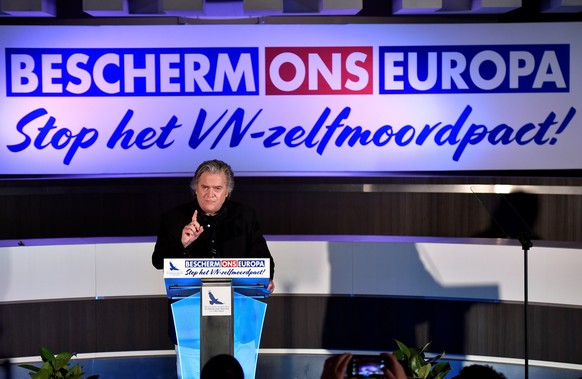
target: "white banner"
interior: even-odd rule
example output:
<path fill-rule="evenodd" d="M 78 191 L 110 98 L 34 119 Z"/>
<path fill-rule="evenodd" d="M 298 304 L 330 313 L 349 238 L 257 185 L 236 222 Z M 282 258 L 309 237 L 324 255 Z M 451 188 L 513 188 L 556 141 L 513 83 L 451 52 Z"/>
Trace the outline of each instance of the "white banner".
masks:
<path fill-rule="evenodd" d="M 143 175 L 190 174 L 202 160 L 218 158 L 229 162 L 237 174 L 359 173 L 409 171 L 556 169 L 582 169 L 582 123 L 579 109 L 582 103 L 582 23 L 522 24 L 420 25 L 206 25 L 144 26 L 0 26 L 1 81 L 0 86 L 0 175 Z"/>

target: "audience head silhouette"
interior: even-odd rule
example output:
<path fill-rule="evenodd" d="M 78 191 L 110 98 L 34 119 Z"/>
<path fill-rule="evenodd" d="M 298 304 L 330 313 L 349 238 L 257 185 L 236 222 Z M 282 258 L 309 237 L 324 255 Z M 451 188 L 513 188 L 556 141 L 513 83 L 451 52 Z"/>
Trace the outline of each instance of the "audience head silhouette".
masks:
<path fill-rule="evenodd" d="M 201 379 L 244 379 L 244 373 L 242 367 L 234 356 L 226 354 L 221 354 L 213 357 L 204 365 L 201 374 Z"/>
<path fill-rule="evenodd" d="M 506 376 L 494 370 L 491 366 L 474 364 L 469 366 L 464 367 L 460 372 L 460 374 L 452 379 L 506 379 Z"/>

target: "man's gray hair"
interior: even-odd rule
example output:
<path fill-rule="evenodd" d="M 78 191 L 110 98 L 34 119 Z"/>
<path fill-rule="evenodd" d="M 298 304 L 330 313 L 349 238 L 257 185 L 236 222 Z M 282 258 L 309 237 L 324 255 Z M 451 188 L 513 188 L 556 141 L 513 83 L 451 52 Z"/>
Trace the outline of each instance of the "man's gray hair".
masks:
<path fill-rule="evenodd" d="M 227 183 L 227 193 L 229 197 L 234 188 L 234 175 L 230 165 L 220 160 L 215 160 L 206 161 L 200 164 L 196 170 L 194 176 L 191 181 L 190 186 L 193 192 L 195 192 L 199 179 L 202 174 L 207 172 L 212 174 L 223 173 L 226 175 Z"/>

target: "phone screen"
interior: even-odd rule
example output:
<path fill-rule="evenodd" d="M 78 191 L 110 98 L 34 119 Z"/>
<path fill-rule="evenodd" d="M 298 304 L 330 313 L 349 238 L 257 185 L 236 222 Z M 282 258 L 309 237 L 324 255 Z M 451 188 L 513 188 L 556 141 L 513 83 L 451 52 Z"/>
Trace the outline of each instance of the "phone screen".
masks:
<path fill-rule="evenodd" d="M 379 355 L 354 355 L 351 360 L 349 366 L 349 376 L 357 378 L 383 378 L 384 376 L 383 368 L 385 367 L 385 362 L 383 357 Z"/>

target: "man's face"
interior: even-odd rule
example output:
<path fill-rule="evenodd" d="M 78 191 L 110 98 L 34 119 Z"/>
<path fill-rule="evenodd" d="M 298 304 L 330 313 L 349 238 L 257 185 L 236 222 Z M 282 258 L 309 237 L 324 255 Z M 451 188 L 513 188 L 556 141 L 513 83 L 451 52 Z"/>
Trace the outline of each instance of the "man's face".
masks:
<path fill-rule="evenodd" d="M 226 174 L 222 173 L 212 173 L 204 172 L 199 179 L 195 191 L 197 200 L 201 208 L 205 213 L 207 215 L 213 216 L 219 211 L 226 199 L 228 194 L 227 189 L 227 181 Z"/>

